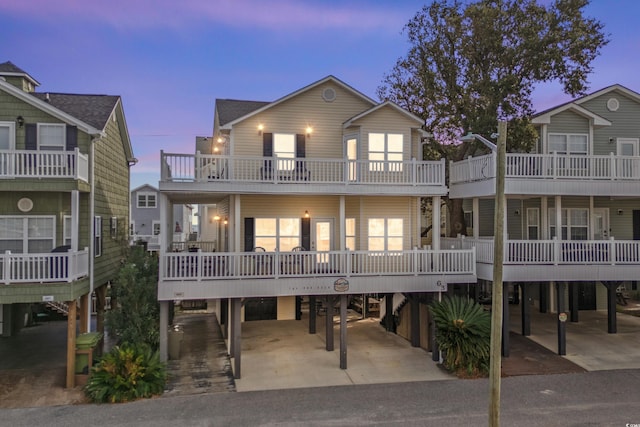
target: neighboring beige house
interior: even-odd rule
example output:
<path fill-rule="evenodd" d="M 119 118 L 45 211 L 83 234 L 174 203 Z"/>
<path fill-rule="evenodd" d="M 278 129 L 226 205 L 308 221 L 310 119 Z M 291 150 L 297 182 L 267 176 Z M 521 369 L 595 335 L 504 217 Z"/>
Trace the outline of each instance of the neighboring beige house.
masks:
<path fill-rule="evenodd" d="M 421 198 L 428 197 L 439 210 L 440 198 L 446 194 L 444 161 L 422 161 L 423 121 L 391 102 L 378 103 L 331 75 L 272 102 L 263 102 L 216 99 L 212 139 L 200 140 L 197 154 L 161 153 L 160 207 L 163 226 L 168 227 L 172 204 L 192 203 L 206 208 L 200 209 L 199 226 L 201 235 L 216 236 L 216 251 L 171 253 L 169 241 L 161 241 L 159 291 L 161 306 L 161 353 L 167 357 L 167 309 L 174 300 L 206 299 L 212 301 L 223 325 L 228 328 L 236 378 L 240 376 L 240 320 L 299 318 L 300 298 L 308 298 L 313 309 L 320 300 L 332 306 L 339 299 L 343 322 L 349 295 L 375 294 L 383 299 L 383 308 L 393 311 L 392 295 L 402 294 L 417 306 L 424 297 L 446 289 L 448 284 L 476 282 L 474 249 L 442 250 L 437 232 L 430 247 L 421 247 Z M 427 323 L 417 309 L 412 317 L 412 344 L 420 346 L 420 331 Z M 315 327 L 315 309 L 310 310 L 310 329 Z"/>
<path fill-rule="evenodd" d="M 103 329 L 102 316 L 104 309 L 106 284 L 113 279 L 120 265 L 128 239 L 129 199 L 129 168 L 135 162 L 120 96 L 86 95 L 34 91 L 39 83 L 27 73 L 10 62 L 0 63 L 0 225 L 0 336 L 7 337 L 16 334 L 30 322 L 36 304 L 53 304 L 68 312 L 68 351 L 66 385 L 71 388 L 75 382 L 74 374 L 76 327 L 81 333 L 89 330 L 91 294 L 95 292 L 98 312 L 98 331 Z"/>
<path fill-rule="evenodd" d="M 504 282 L 521 287 L 522 301 L 530 301 L 541 311 L 570 312 L 570 321 L 578 321 L 579 310 L 608 309 L 608 332 L 616 333 L 616 288 L 623 285 L 628 289 L 635 289 L 640 273 L 640 94 L 619 85 L 614 85 L 534 115 L 532 120 L 539 133 L 539 139 L 532 153 L 507 153 L 505 192 L 506 192 Z M 463 239 L 446 239 L 447 246 L 476 247 L 478 279 L 489 282 L 493 279 L 493 229 L 496 152 L 451 164 L 450 174 L 450 198 L 465 198 L 469 211 L 471 236 Z M 524 335 L 530 334 L 530 304 L 524 304 L 522 328 Z"/>

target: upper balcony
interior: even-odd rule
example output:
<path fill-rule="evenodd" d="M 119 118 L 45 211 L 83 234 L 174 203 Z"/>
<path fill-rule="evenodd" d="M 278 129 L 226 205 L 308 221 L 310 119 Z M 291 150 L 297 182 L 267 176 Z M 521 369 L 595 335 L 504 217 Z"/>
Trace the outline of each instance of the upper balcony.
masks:
<path fill-rule="evenodd" d="M 508 153 L 506 157 L 505 182 L 505 194 L 550 195 L 640 196 L 640 157 L 608 155 L 577 155 Z M 470 157 L 462 161 L 450 163 L 450 197 L 455 198 L 491 196 L 495 194 L 496 153 L 474 158 Z"/>
<path fill-rule="evenodd" d="M 408 195 L 413 196 L 436 195 L 444 195 L 448 192 L 445 183 L 445 161 L 381 161 L 305 158 L 254 157 L 236 156 L 173 154 L 161 152 L 161 190 L 188 189 L 192 191 L 250 193 L 261 192 L 279 194 L 315 194 L 319 193 L 342 194 Z M 213 181 L 216 185 L 210 186 Z"/>
<path fill-rule="evenodd" d="M 614 281 L 637 280 L 640 263 L 640 241 L 611 240 L 586 240 L 582 241 L 554 239 L 550 240 L 507 240 L 504 245 L 503 266 L 503 281 Z M 463 249 L 476 248 L 476 253 L 478 279 L 493 280 L 494 248 L 494 237 L 473 238 L 464 236 L 457 238 L 443 238 L 441 247 Z"/>
<path fill-rule="evenodd" d="M 0 283 L 5 285 L 33 283 L 50 284 L 64 282 L 72 282 L 88 275 L 89 264 L 88 247 L 83 250 L 54 253 L 43 253 L 15 254 L 8 251 L 0 255 Z"/>
<path fill-rule="evenodd" d="M 45 180 L 49 183 L 59 180 L 73 180 L 85 183 L 89 183 L 89 164 L 88 155 L 81 154 L 77 148 L 73 151 L 16 150 L 0 150 L 0 180 L 8 180 L 31 179 Z"/>

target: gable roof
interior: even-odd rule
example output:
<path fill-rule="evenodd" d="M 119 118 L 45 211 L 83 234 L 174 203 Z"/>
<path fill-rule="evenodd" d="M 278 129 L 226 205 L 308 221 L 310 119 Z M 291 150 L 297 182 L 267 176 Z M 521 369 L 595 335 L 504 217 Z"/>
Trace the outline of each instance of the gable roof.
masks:
<path fill-rule="evenodd" d="M 114 110 L 120 98 L 119 96 L 105 95 L 88 95 L 57 93 L 52 93 L 31 93 L 31 95 L 65 112 L 70 115 L 79 119 L 97 129 L 104 130 L 107 122 Z"/>
<path fill-rule="evenodd" d="M 147 189 L 154 192 L 159 192 L 159 190 L 155 187 L 150 184 L 143 184 L 131 190 L 131 194 L 143 190 L 143 189 Z"/>
<path fill-rule="evenodd" d="M 13 76 L 19 76 L 25 78 L 37 87 L 41 84 L 38 82 L 25 71 L 18 67 L 10 61 L 5 62 L 0 64 L 0 75 Z"/>
<path fill-rule="evenodd" d="M 640 94 L 619 84 L 614 84 L 604 88 L 583 96 L 535 114 L 532 119 L 533 124 L 540 124 L 549 123 L 550 117 L 563 111 L 571 109 L 582 116 L 590 118 L 594 120 L 594 125 L 599 126 L 610 126 L 611 122 L 594 113 L 579 106 L 582 104 L 609 92 L 619 91 L 640 103 Z"/>
<path fill-rule="evenodd" d="M 224 99 L 216 99 L 215 104 L 220 126 L 224 126 L 226 124 L 246 115 L 267 105 L 271 102 Z"/>
<path fill-rule="evenodd" d="M 328 82 L 332 82 L 355 95 L 373 106 L 377 104 L 375 101 L 333 76 L 330 75 L 326 77 L 278 99 L 270 103 L 266 103 L 262 106 L 230 121 L 224 124 L 220 124 L 222 129 L 230 129 L 233 125 L 250 117 L 280 104 L 305 92 L 318 86 Z"/>
<path fill-rule="evenodd" d="M 384 107 L 390 107 L 396 110 L 410 119 L 416 122 L 420 127 L 424 124 L 423 120 L 417 116 L 402 108 L 398 105 L 391 101 L 386 101 L 382 103 L 377 105 L 351 118 L 344 123 L 342 127 L 346 128 L 352 125 L 356 121 Z"/>

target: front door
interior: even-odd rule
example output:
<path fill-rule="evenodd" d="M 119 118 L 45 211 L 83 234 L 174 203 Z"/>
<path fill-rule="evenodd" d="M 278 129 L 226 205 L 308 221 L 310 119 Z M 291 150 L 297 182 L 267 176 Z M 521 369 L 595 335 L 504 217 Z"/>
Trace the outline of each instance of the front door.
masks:
<path fill-rule="evenodd" d="M 610 236 L 609 229 L 610 231 L 609 218 L 609 208 L 594 208 L 592 216 L 593 237 L 594 240 L 608 240 Z"/>
<path fill-rule="evenodd" d="M 630 178 L 635 177 L 635 178 L 639 177 L 640 165 L 640 160 L 634 157 L 640 156 L 640 139 L 636 138 L 617 138 L 617 155 L 624 158 L 620 159 L 617 172 L 619 177 Z M 627 159 L 623 157 L 633 157 Z"/>
<path fill-rule="evenodd" d="M 331 218 L 327 219 L 317 218 L 312 220 L 311 250 L 319 252 L 316 256 L 316 268 L 321 271 L 326 271 L 329 265 L 330 259 L 328 252 L 333 249 L 333 240 L 334 220 Z"/>

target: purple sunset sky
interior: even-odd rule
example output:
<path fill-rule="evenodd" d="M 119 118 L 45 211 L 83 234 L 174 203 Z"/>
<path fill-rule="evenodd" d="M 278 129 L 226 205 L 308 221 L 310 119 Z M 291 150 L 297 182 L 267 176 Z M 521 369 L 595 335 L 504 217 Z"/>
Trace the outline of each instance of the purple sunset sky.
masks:
<path fill-rule="evenodd" d="M 159 154 L 161 149 L 167 152 L 193 153 L 195 136 L 206 136 L 212 133 L 215 98 L 227 98 L 272 101 L 331 74 L 372 98 L 384 75 L 408 49 L 406 38 L 401 34 L 402 26 L 427 2 L 412 0 L 395 1 L 333 0 L 32 0 L 25 1 L 0 0 L 0 25 L 2 29 L 3 51 L 0 62 L 11 61 L 29 73 L 41 83 L 39 91 L 121 95 L 135 154 L 140 161 L 132 170 L 132 188 L 147 183 L 157 186 L 159 178 Z M 640 3 L 635 0 L 593 0 L 586 13 L 604 22 L 611 40 L 595 63 L 595 71 L 589 78 L 591 91 L 617 83 L 640 92 Z M 533 102 L 538 111 L 568 100 L 555 83 L 536 88 Z"/>

